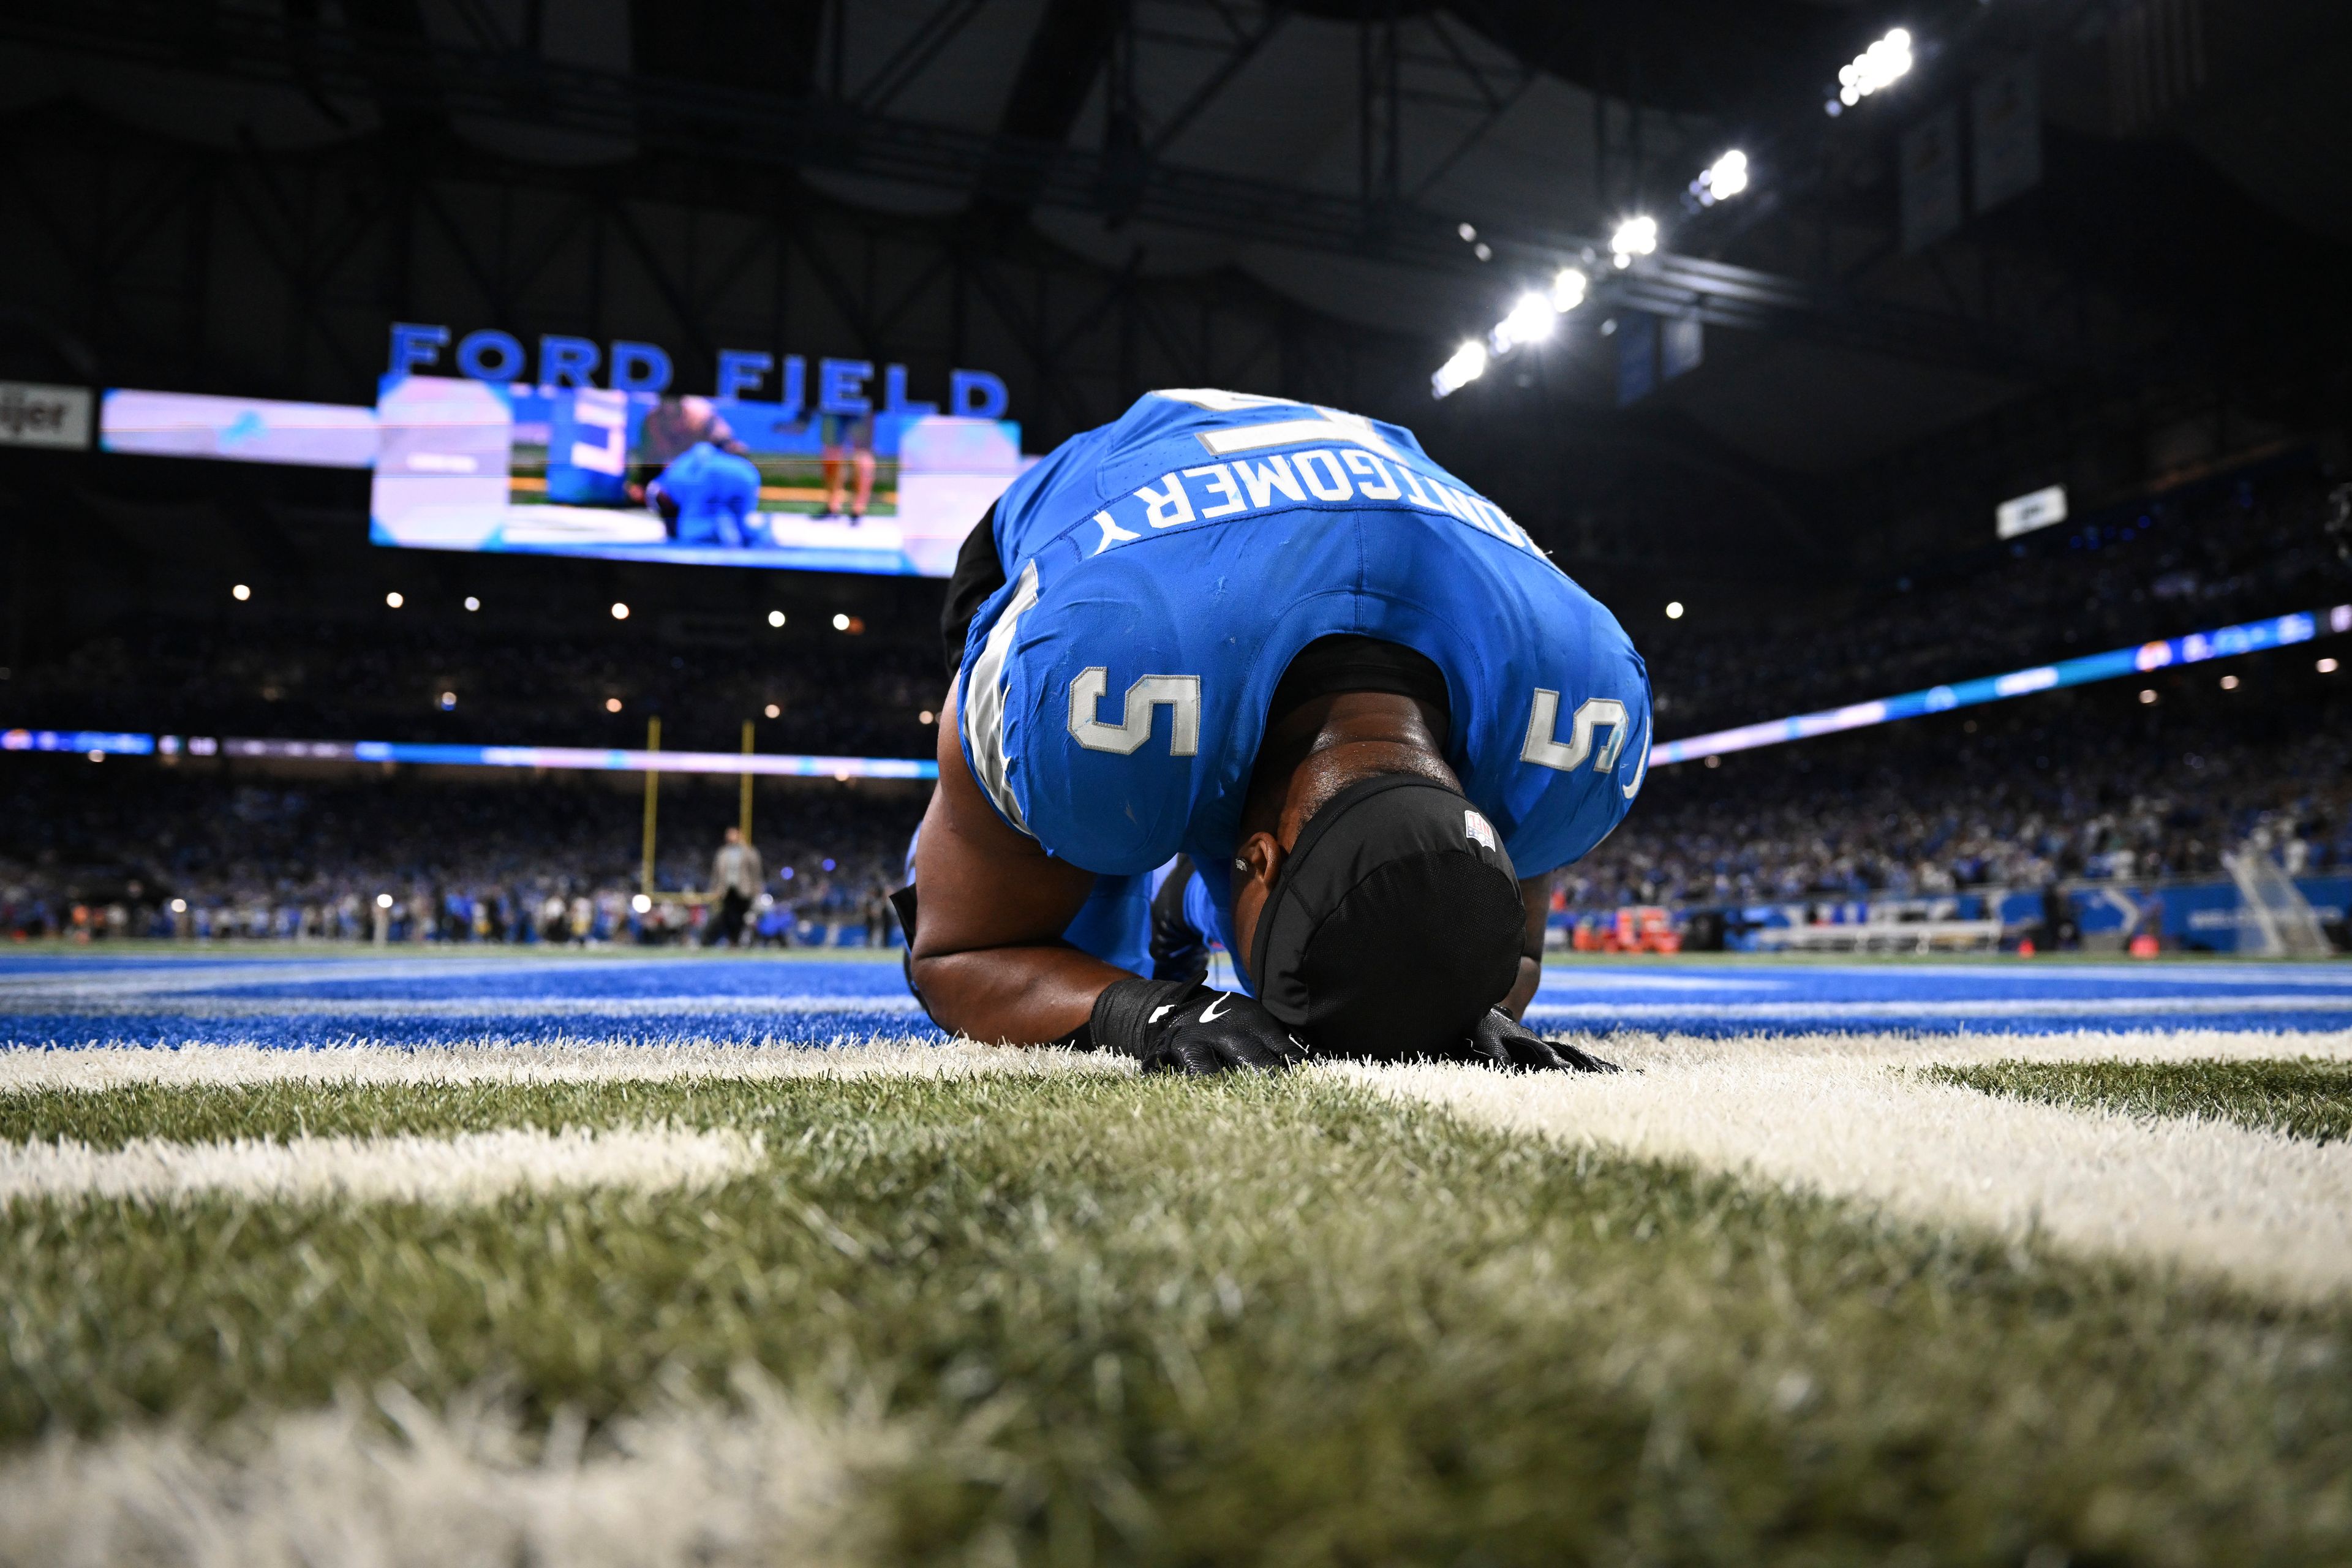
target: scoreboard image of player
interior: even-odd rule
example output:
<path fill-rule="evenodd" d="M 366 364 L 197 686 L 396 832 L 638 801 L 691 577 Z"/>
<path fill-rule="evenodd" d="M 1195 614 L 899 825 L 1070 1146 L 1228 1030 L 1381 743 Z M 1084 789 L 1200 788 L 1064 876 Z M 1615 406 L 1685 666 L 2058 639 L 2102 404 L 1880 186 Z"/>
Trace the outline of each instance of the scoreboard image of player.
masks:
<path fill-rule="evenodd" d="M 370 536 L 386 546 L 945 576 L 968 531 L 1025 465 L 1016 421 L 919 413 L 829 414 L 768 403 L 590 387 L 548 387 L 461 377 L 386 374 L 376 409 L 378 436 Z M 679 523 L 660 483 L 671 465 L 703 445 L 747 462 L 757 473 L 757 489 L 722 543 Z"/>

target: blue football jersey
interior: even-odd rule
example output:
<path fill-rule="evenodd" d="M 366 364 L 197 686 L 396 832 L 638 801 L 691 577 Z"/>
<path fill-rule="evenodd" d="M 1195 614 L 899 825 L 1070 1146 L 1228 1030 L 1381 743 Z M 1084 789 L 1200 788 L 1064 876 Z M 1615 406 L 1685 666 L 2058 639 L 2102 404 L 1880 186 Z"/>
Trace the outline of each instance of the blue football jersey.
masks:
<path fill-rule="evenodd" d="M 655 483 L 677 503 L 677 537 L 681 543 L 740 546 L 744 543 L 743 521 L 756 508 L 760 485 L 759 468 L 750 459 L 723 451 L 709 441 L 698 442 L 666 467 Z"/>
<path fill-rule="evenodd" d="M 1010 486 L 995 508 L 995 544 L 1008 581 L 973 619 L 958 681 L 961 744 L 971 771 L 1004 820 L 1056 856 L 1104 876 L 1139 876 L 1184 850 L 1203 867 L 1227 867 L 1275 686 L 1297 653 L 1318 637 L 1348 632 L 1396 642 L 1427 656 L 1445 677 L 1451 717 L 1446 759 L 1524 877 L 1578 860 L 1622 819 L 1641 786 L 1651 741 L 1647 672 L 1614 616 L 1557 568 L 1509 517 L 1433 461 L 1403 427 L 1330 409 L 1203 388 L 1150 393 L 1116 423 L 1071 439 Z M 1223 940 L 1233 945 L 1226 877 L 1207 876 Z"/>

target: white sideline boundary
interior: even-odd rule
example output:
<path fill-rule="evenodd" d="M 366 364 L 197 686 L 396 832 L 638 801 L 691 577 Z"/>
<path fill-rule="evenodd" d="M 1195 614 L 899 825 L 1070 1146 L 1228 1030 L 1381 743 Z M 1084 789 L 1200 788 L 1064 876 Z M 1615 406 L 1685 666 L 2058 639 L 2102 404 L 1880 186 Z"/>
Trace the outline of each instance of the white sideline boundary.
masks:
<path fill-rule="evenodd" d="M 1038 1076 L 1066 1072 L 1121 1074 L 1135 1070 L 1124 1058 L 1057 1050 L 909 1041 L 845 1041 L 832 1047 L 709 1043 L 613 1044 L 600 1037 L 570 1041 L 406 1047 L 359 1044 L 293 1048 L 242 1045 L 103 1046 L 0 1051 L 0 1094 L 60 1089 L 94 1091 L 135 1085 L 240 1086 L 282 1081 L 412 1085 L 671 1080 L 690 1078 L 765 1080 L 849 1079 L 885 1076 L 959 1079 L 987 1075 Z"/>
<path fill-rule="evenodd" d="M 2315 1301 L 2352 1291 L 2352 1142 L 2317 1143 L 2217 1121 L 2147 1117 L 2011 1099 L 1920 1079 L 1904 1067 L 2022 1058 L 2053 1061 L 2352 1058 L 2352 1036 L 2290 1038 L 2198 1034 L 2163 1043 L 2137 1036 L 1920 1042 L 1900 1058 L 1828 1037 L 1834 1048 L 1787 1054 L 1780 1040 L 1733 1053 L 1720 1041 L 1664 1041 L 1622 1053 L 1639 1070 L 1613 1076 L 1537 1077 L 1446 1066 L 1381 1068 L 1336 1064 L 1326 1070 L 1391 1099 L 1435 1105 L 1482 1126 L 1616 1154 L 1686 1163 L 1796 1191 L 1855 1201 L 1927 1226 L 1979 1227 L 2008 1237 L 2039 1237 L 2073 1252 L 2190 1269 L 2267 1294 Z"/>
<path fill-rule="evenodd" d="M 512 1415 L 488 1400 L 462 1400 L 436 1415 L 396 1387 L 377 1394 L 380 1416 L 350 1402 L 328 1409 L 243 1419 L 205 1439 L 174 1426 L 131 1428 L 94 1439 L 56 1438 L 0 1462 L 0 1563 L 100 1568 L 125 1563 L 218 1568 L 450 1568 L 454 1564 L 674 1565 L 845 1564 L 870 1557 L 855 1536 L 853 1467 L 888 1461 L 898 1450 L 877 1429 L 808 1420 L 763 1379 L 739 1375 L 736 1406 L 687 1405 L 619 1423 L 584 1446 L 578 1421 L 560 1415 L 546 1439 L 527 1438 Z"/>
<path fill-rule="evenodd" d="M 446 1136 L 297 1137 L 282 1142 L 247 1140 L 192 1142 L 138 1138 L 118 1149 L 95 1149 L 75 1140 L 0 1145 L 0 1205 L 37 1198 L 164 1200 L 214 1194 L 257 1201 L 401 1201 L 453 1205 L 491 1203 L 509 1193 L 614 1186 L 649 1191 L 714 1185 L 758 1167 L 763 1153 L 761 1139 L 735 1131 L 648 1128 L 562 1131 L 510 1128 Z"/>
<path fill-rule="evenodd" d="M 0 1049 L 0 1095 L 50 1090 L 96 1090 L 137 1085 L 240 1086 L 282 1081 L 413 1085 L 667 1080 L 691 1077 L 757 1080 L 898 1076 L 951 1079 L 979 1076 L 1124 1075 L 1135 1070 L 1124 1058 L 1044 1048 L 851 1037 L 827 1047 L 680 1040 L 638 1045 L 586 1036 L 548 1042 L 405 1047 L 358 1043 L 290 1047 L 226 1044 L 86 1046 Z M 1828 1060 L 1917 1065 L 2023 1061 L 2352 1058 L 2352 1030 L 2295 1033 L 2183 1030 L 2011 1035 L 1811 1034 L 1764 1037 L 1622 1034 L 1587 1043 L 1613 1060 L 1642 1068 L 1732 1060 Z"/>

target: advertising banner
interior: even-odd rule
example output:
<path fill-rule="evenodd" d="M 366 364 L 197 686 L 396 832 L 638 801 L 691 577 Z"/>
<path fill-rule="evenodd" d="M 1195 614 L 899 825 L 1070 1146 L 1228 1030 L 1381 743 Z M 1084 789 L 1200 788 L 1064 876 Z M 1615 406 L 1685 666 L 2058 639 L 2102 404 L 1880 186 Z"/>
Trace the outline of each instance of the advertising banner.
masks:
<path fill-rule="evenodd" d="M 88 389 L 0 381 L 0 446 L 74 449 L 87 448 L 90 438 L 92 395 Z"/>

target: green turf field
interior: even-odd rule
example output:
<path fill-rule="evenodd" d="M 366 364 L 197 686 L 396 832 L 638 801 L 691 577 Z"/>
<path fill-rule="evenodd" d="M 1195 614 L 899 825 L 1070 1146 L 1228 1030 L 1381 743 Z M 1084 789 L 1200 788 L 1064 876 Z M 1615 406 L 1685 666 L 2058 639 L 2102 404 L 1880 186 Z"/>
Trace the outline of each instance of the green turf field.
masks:
<path fill-rule="evenodd" d="M 1423 1068 L 1437 1079 L 1331 1069 L 1215 1084 L 1139 1079 L 1113 1064 L 978 1051 L 150 1053 L 129 1068 L 65 1052 L 21 1068 L 0 1099 L 6 1146 L 0 1553 L 5 1560 L 1374 1563 L 2341 1563 L 2352 1555 L 2352 1302 L 2333 1284 L 2268 1286 L 2224 1250 L 2118 1245 L 1838 1195 L 1833 1173 L 1810 1184 L 1644 1153 L 1602 1109 L 1720 1095 L 1739 1044 L 1634 1046 L 1640 1086 Z M 1878 1071 L 1899 1093 L 2135 1129 L 2193 1114 L 2284 1161 L 2340 1157 L 2352 1040 L 2305 1063 L 2082 1068 L 1996 1060 Z M 407 1197 L 274 1190 L 254 1152 L 293 1151 L 320 1173 L 391 1147 L 428 1152 Z M 663 1182 L 596 1156 L 595 1130 L 734 1139 L 731 1167 Z M 564 1135 L 503 1175 L 475 1140 L 520 1129 Z M 1864 1071 L 1842 1045 L 1817 1053 L 1825 1077 Z"/>

